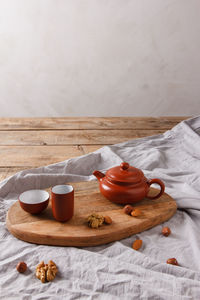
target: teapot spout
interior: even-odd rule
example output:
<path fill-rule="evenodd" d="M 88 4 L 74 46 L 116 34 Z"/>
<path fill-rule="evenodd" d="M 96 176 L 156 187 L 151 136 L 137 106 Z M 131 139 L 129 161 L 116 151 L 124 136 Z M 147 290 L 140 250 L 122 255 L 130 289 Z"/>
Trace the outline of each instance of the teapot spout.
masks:
<path fill-rule="evenodd" d="M 99 180 L 104 177 L 105 177 L 105 174 L 104 174 L 99 171 L 95 170 L 93 173 L 94 176 Z"/>

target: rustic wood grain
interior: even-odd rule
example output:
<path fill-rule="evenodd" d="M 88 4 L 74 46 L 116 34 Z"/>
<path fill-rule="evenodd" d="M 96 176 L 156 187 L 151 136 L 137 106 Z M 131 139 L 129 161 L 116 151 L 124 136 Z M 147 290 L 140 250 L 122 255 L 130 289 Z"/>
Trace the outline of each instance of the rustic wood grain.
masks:
<path fill-rule="evenodd" d="M 62 161 L 85 154 L 81 146 L 0 146 L 0 167 L 21 167 L 19 166 L 28 167 L 37 167 L 45 165 L 51 164 Z"/>
<path fill-rule="evenodd" d="M 61 130 L 47 131 L 49 130 L 41 131 L 10 131 L 6 132 L 4 131 L 0 131 L 0 145 L 11 145 L 9 146 L 18 145 L 70 145 L 93 144 L 100 145 L 113 144 L 123 142 L 132 139 L 144 137 L 152 135 L 159 134 L 163 133 L 166 130 L 116 130 L 110 129 L 112 130 Z"/>
<path fill-rule="evenodd" d="M 176 124 L 189 117 L 161 117 L 157 118 L 151 117 L 87 117 L 69 118 L 0 118 L 0 179 L 2 180 L 20 170 L 37 167 L 54 163 L 74 157 L 92 152 L 106 145 L 114 144 L 137 138 L 158 134 L 170 129 Z"/>
<path fill-rule="evenodd" d="M 69 221 L 64 223 L 58 222 L 53 219 L 50 203 L 46 210 L 39 215 L 31 215 L 22 210 L 18 201 L 8 210 L 6 223 L 8 230 L 16 237 L 25 241 L 38 244 L 56 245 L 63 246 L 94 246 L 104 244 L 125 238 L 132 235 L 143 231 L 162 223 L 167 220 L 175 214 L 177 208 L 176 203 L 170 196 L 164 193 L 162 197 L 156 200 L 145 199 L 134 206 L 137 206 L 142 212 L 141 216 L 136 218 L 125 214 L 123 211 L 123 206 L 113 203 L 104 198 L 99 192 L 98 182 L 84 182 L 82 183 L 73 183 L 75 190 L 75 213 L 73 218 Z M 87 216 L 94 212 L 98 213 L 104 216 L 109 215 L 114 222 L 110 225 L 104 225 L 97 229 L 92 229 L 87 226 Z M 158 192 L 158 190 L 151 188 L 152 195 Z"/>
<path fill-rule="evenodd" d="M 45 130 L 50 129 L 54 130 L 71 129 L 92 129 L 90 130 L 99 129 L 140 129 L 144 130 L 153 129 L 164 129 L 166 130 L 171 128 L 183 120 L 189 117 L 128 117 L 61 117 L 59 118 L 0 118 L 0 130 Z"/>

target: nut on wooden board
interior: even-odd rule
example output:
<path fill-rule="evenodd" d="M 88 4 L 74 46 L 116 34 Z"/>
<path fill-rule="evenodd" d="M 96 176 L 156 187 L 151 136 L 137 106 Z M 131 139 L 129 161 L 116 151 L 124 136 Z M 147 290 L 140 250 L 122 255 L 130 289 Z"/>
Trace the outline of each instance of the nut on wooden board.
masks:
<path fill-rule="evenodd" d="M 88 226 L 92 228 L 97 228 L 103 225 L 104 221 L 104 217 L 101 215 L 94 213 L 87 217 Z"/>
<path fill-rule="evenodd" d="M 111 217 L 107 216 L 104 216 L 104 223 L 109 225 L 112 224 L 112 220 Z"/>
<path fill-rule="evenodd" d="M 140 209 L 136 208 L 132 210 L 131 215 L 131 216 L 136 217 L 142 216 L 141 215 L 142 213 Z"/>
<path fill-rule="evenodd" d="M 111 217 L 107 216 L 103 216 L 99 214 L 95 213 L 92 214 L 87 217 L 88 226 L 92 228 L 97 228 L 103 225 L 103 223 L 110 225 L 112 222 L 112 221 Z"/>
<path fill-rule="evenodd" d="M 123 209 L 124 213 L 128 215 L 130 215 L 133 210 L 133 207 L 130 205 L 125 205 Z"/>

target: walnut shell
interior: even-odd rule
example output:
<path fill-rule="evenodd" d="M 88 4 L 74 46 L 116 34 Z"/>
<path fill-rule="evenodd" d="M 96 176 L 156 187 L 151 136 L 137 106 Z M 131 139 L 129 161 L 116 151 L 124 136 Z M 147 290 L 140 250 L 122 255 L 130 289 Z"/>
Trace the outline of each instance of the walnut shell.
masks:
<path fill-rule="evenodd" d="M 101 226 L 102 226 L 102 225 L 104 222 L 104 217 L 101 215 L 94 213 L 87 217 L 88 226 L 92 228 L 97 228 Z"/>
<path fill-rule="evenodd" d="M 51 260 L 50 260 L 48 264 L 44 264 L 44 261 L 41 262 L 36 268 L 36 277 L 41 280 L 42 283 L 45 283 L 47 281 L 51 281 L 55 278 L 56 274 L 58 271 L 58 269 L 55 263 Z"/>

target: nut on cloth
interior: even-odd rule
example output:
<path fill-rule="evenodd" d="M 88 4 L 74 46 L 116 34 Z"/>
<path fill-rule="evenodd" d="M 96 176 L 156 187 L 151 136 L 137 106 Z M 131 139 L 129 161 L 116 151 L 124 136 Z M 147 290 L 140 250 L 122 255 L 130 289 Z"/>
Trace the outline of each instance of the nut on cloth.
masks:
<path fill-rule="evenodd" d="M 45 264 L 44 261 L 40 262 L 36 268 L 36 277 L 41 280 L 42 283 L 48 282 L 53 280 L 55 277 L 58 271 L 58 269 L 55 263 L 51 260 L 47 263 L 49 264 Z"/>

